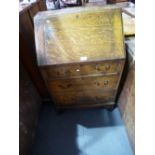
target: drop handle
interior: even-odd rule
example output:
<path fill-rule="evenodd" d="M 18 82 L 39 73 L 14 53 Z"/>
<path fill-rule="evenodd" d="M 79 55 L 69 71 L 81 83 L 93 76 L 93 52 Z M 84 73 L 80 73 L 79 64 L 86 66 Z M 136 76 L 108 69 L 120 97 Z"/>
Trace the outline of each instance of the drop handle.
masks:
<path fill-rule="evenodd" d="M 109 70 L 110 69 L 110 65 L 108 64 L 106 64 L 105 67 L 106 70 Z"/>
<path fill-rule="evenodd" d="M 100 70 L 99 67 L 99 65 L 96 65 L 96 70 Z"/>
<path fill-rule="evenodd" d="M 104 85 L 108 85 L 109 81 L 107 80 L 105 80 L 104 83 Z"/>
<path fill-rule="evenodd" d="M 100 85 L 98 81 L 95 82 L 95 83 L 98 87 Z"/>

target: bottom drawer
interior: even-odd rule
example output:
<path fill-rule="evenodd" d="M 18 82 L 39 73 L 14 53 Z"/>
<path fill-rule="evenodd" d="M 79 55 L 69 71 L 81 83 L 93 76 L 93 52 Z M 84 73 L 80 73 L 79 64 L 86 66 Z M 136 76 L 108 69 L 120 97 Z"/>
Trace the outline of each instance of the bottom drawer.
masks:
<path fill-rule="evenodd" d="M 111 91 L 95 90 L 89 90 L 85 91 L 77 92 L 72 92 L 56 93 L 52 94 L 53 99 L 56 104 L 61 105 L 66 105 L 83 104 L 106 104 L 106 102 L 110 102 L 114 101 L 115 97 L 115 90 Z"/>

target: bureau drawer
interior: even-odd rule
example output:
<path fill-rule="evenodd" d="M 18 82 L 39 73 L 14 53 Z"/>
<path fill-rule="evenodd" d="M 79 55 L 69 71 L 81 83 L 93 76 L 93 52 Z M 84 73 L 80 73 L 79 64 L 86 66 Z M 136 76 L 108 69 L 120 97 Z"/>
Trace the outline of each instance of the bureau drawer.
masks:
<path fill-rule="evenodd" d="M 92 89 L 94 90 L 78 91 L 70 92 L 58 93 L 54 93 L 52 94 L 54 102 L 59 105 L 68 105 L 83 104 L 81 105 L 88 104 L 97 104 L 101 103 L 106 104 L 106 102 L 111 102 L 115 100 L 115 91 L 104 91 L 98 90 Z"/>
<path fill-rule="evenodd" d="M 111 74 L 116 74 L 122 72 L 124 63 L 124 61 L 108 61 L 104 62 L 98 62 L 94 63 L 80 64 L 65 65 L 53 66 L 45 67 L 41 68 L 41 71 L 45 79 L 48 80 L 58 78 L 72 77 L 76 76 L 87 75 L 104 74 L 102 75 Z"/>
<path fill-rule="evenodd" d="M 55 92 L 74 91 L 81 91 L 85 90 L 100 89 L 116 89 L 119 78 L 120 77 L 116 75 L 114 76 L 95 76 L 80 78 L 64 79 L 50 80 L 52 81 L 48 82 L 48 86 L 50 90 L 50 91 Z"/>

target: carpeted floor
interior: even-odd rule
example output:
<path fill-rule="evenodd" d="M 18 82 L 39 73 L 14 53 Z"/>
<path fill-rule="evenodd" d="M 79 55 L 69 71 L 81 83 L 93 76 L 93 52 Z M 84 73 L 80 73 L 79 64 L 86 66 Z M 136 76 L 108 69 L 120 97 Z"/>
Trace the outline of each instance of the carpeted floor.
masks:
<path fill-rule="evenodd" d="M 67 110 L 61 114 L 57 113 L 52 105 L 48 105 L 44 104 L 41 110 L 40 117 L 36 131 L 34 142 L 30 151 L 30 155 L 133 155 L 128 139 L 125 127 L 121 119 L 119 111 L 117 108 L 112 112 L 110 112 L 104 109 L 75 110 Z"/>

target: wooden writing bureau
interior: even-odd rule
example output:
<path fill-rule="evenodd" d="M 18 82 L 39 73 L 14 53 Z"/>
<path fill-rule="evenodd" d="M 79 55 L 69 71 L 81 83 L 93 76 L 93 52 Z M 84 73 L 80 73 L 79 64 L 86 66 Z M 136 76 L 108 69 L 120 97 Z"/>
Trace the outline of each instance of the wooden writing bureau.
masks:
<path fill-rule="evenodd" d="M 111 9 L 112 8 L 93 7 L 93 9 L 91 8 L 75 8 L 41 12 L 36 15 L 34 19 L 36 49 L 38 65 L 53 100 L 58 107 L 66 108 L 69 107 L 98 107 L 96 106 L 112 107 L 114 104 L 121 76 L 124 66 L 125 58 L 124 41 L 122 29 L 122 24 L 121 11 L 115 8 Z"/>

